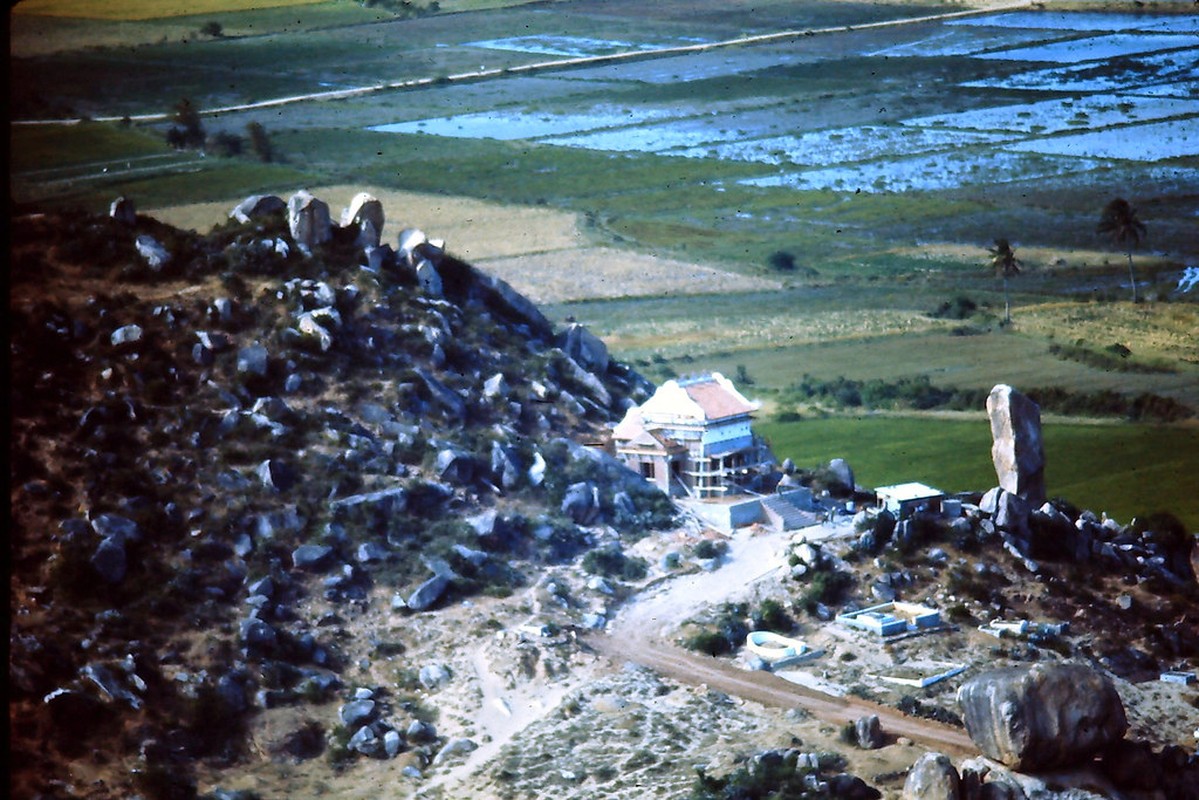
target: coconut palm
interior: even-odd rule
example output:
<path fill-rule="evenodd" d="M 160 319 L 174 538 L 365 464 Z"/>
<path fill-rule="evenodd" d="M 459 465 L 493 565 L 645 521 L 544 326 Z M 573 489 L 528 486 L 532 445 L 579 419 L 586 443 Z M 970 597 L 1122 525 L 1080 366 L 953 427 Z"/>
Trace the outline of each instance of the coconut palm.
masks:
<path fill-rule="evenodd" d="M 1008 286 L 1008 279 L 1019 274 L 1023 265 L 1016 257 L 1013 248 L 1007 239 L 999 238 L 995 240 L 994 247 L 988 249 L 991 259 L 991 265 L 997 276 L 1001 277 L 1003 281 L 1005 308 L 1005 314 L 1004 325 L 1011 324 L 1010 305 Z"/>
<path fill-rule="evenodd" d="M 1104 207 L 1100 221 L 1097 227 L 1097 233 L 1108 236 L 1116 244 L 1124 248 L 1127 256 L 1134 303 L 1138 302 L 1136 281 L 1133 269 L 1132 251 L 1146 235 L 1146 227 L 1137 217 L 1135 208 L 1127 201 L 1121 198 L 1115 198 Z"/>

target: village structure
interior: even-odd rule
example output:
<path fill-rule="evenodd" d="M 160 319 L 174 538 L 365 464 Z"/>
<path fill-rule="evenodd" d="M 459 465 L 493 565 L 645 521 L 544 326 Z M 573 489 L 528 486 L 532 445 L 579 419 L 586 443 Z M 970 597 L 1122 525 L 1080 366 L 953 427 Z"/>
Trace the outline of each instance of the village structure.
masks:
<path fill-rule="evenodd" d="M 816 524 L 819 520 L 810 490 L 791 481 L 778 472 L 776 460 L 768 444 L 751 430 L 753 417 L 761 403 L 748 399 L 719 371 L 665 381 L 644 404 L 630 409 L 611 433 L 609 449 L 624 464 L 673 499 L 720 529 L 729 530 L 743 525 L 761 523 L 784 531 Z M 923 483 L 911 482 L 877 488 L 877 507 L 902 520 L 919 512 L 959 516 L 960 502 Z"/>
<path fill-rule="evenodd" d="M 775 459 L 766 443 L 751 431 L 751 416 L 761 405 L 744 397 L 728 379 L 718 372 L 688 378 L 666 381 L 643 405 L 631 409 L 613 431 L 612 441 L 618 458 L 671 497 L 681 496 L 704 500 L 744 493 L 749 477 L 774 467 Z"/>

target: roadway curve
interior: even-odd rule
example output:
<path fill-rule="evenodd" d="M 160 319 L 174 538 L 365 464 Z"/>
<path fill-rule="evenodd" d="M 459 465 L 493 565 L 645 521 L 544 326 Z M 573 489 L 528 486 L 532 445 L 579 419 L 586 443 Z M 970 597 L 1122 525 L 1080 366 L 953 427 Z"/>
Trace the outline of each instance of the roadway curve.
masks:
<path fill-rule="evenodd" d="M 882 731 L 889 736 L 903 736 L 951 756 L 978 756 L 978 750 L 963 730 L 929 720 L 906 716 L 895 709 L 858 698 L 833 696 L 792 683 L 768 672 L 745 670 L 730 662 L 686 651 L 676 646 L 644 639 L 625 639 L 599 633 L 581 639 L 598 653 L 619 663 L 632 662 L 681 682 L 698 685 L 765 705 L 783 708 L 803 708 L 822 720 L 839 725 L 872 714 L 878 715 Z"/>
<path fill-rule="evenodd" d="M 705 605 L 754 598 L 758 584 L 787 567 L 784 555 L 787 543 L 797 532 L 759 532 L 742 530 L 728 541 L 729 551 L 719 569 L 674 577 L 643 591 L 621 608 L 604 633 L 588 633 L 579 639 L 593 650 L 617 663 L 632 662 L 679 681 L 699 685 L 759 703 L 784 708 L 802 707 L 818 718 L 839 725 L 875 713 L 885 734 L 905 737 L 954 757 L 979 754 L 965 731 L 930 720 L 907 716 L 895 709 L 859 698 L 836 696 L 796 684 L 771 673 L 744 669 L 733 662 L 687 651 L 667 641 L 668 635 Z M 811 541 L 852 536 L 852 525 L 846 520 L 803 530 L 803 534 Z"/>
<path fill-rule="evenodd" d="M 856 25 L 784 31 L 693 45 L 633 50 L 615 54 L 557 59 L 498 69 L 483 69 L 439 77 L 429 77 L 382 83 L 359 87 L 302 94 L 200 110 L 199 115 L 208 116 L 272 108 L 306 102 L 344 99 L 388 91 L 418 89 L 440 84 L 470 82 L 519 75 L 526 75 L 571 68 L 587 67 L 705 52 L 724 48 L 784 42 L 810 36 L 903 26 L 992 13 L 1029 7 L 1034 4 L 1028 0 L 1008 0 L 974 9 Z M 89 121 L 108 122 L 128 121 L 144 123 L 169 121 L 173 116 L 169 112 L 127 116 L 111 116 L 89 117 Z M 74 125 L 83 122 L 82 118 L 67 119 L 11 120 L 12 125 Z"/>

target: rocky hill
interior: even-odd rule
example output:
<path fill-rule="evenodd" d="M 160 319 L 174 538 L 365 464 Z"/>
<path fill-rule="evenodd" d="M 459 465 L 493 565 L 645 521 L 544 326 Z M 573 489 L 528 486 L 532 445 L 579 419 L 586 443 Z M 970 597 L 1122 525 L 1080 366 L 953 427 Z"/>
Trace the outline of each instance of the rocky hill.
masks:
<path fill-rule="evenodd" d="M 334 225 L 325 203 L 303 191 L 290 198 L 250 197 L 209 235 L 173 230 L 117 201 L 108 216 L 60 213 L 14 218 L 10 279 L 11 531 L 10 727 L 13 797 L 237 798 L 334 795 L 454 797 L 740 797 L 775 790 L 806 798 L 1096 797 L 1074 786 L 1140 800 L 1193 795 L 1199 761 L 1186 737 L 1199 719 L 1194 687 L 1157 688 L 1159 671 L 1199 665 L 1194 539 L 1168 514 L 1121 524 L 1044 496 L 1035 408 L 1005 386 L 991 396 L 999 488 L 959 497 L 960 517 L 842 512 L 868 498 L 841 460 L 808 472 L 785 464 L 781 481 L 810 490 L 827 522 L 811 537 L 761 529 L 727 539 L 687 524 L 665 498 L 598 450 L 585 447 L 654 389 L 578 324 L 557 330 L 530 301 L 415 230 L 401 230 L 395 248 L 380 242 L 385 210 L 370 196 L 358 195 Z M 931 634 L 878 640 L 836 627 L 834 612 L 901 599 L 937 607 L 946 622 Z M 805 679 L 821 691 L 795 689 L 738 654 L 750 629 L 798 635 L 825 654 Z M 925 686 L 911 680 L 952 662 L 1004 670 Z M 945 755 L 918 752 L 922 724 L 969 756 L 956 767 Z M 1083 777 L 1029 778 L 1016 770 L 1081 770 Z"/>
<path fill-rule="evenodd" d="M 226 226 L 204 236 L 167 228 L 118 201 L 109 217 L 62 213 L 14 219 L 10 309 L 11 399 L 11 707 L 15 796 L 186 796 L 194 791 L 194 761 L 234 762 L 247 748 L 246 718 L 256 709 L 338 698 L 344 671 L 360 659 L 397 653 L 404 645 L 337 622 L 384 591 L 396 616 L 413 616 L 475 595 L 505 596 L 536 579 L 539 567 L 573 559 L 597 543 L 578 523 L 605 524 L 631 538 L 672 520 L 666 499 L 636 484 L 623 487 L 603 478 L 610 466 L 579 445 L 646 395 L 646 381 L 609 358 L 601 342 L 576 325 L 558 333 L 529 301 L 410 230 L 402 233 L 399 253 L 378 241 L 383 209 L 360 202 L 344 226 L 331 225 L 314 197 L 288 211 L 278 199 L 252 198 Z M 427 761 L 446 742 L 431 728 L 376 727 L 378 742 L 352 744 L 363 752 L 419 749 Z M 296 729 L 282 746 L 300 756 L 325 751 L 325 729 Z M 353 731 L 380 714 L 365 696 L 340 721 Z"/>

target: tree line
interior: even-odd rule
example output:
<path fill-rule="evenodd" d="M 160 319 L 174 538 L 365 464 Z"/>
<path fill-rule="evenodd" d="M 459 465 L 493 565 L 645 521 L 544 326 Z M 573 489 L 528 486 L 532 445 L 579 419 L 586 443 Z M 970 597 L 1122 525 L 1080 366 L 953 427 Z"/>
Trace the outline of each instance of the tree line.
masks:
<path fill-rule="evenodd" d="M 255 121 L 247 123 L 244 136 L 226 131 L 219 131 L 209 135 L 205 128 L 199 111 L 189 99 L 184 98 L 175 105 L 172 115 L 172 122 L 165 135 L 167 144 L 175 149 L 197 149 L 211 151 L 223 157 L 234 157 L 244 153 L 248 139 L 250 151 L 263 163 L 272 162 L 275 157 L 268 133 L 263 125 Z"/>

